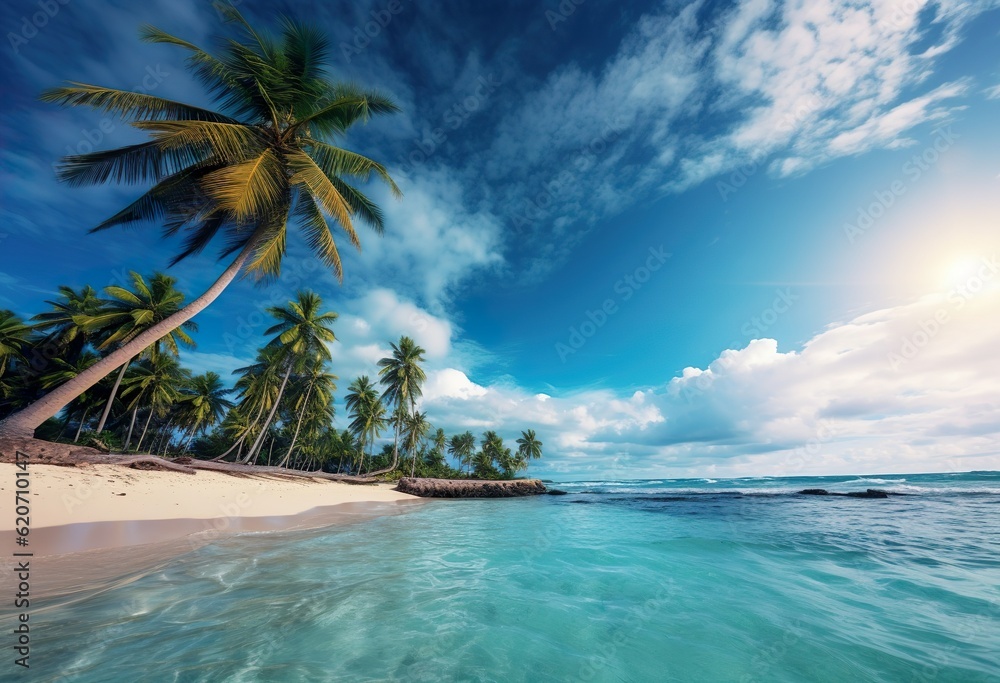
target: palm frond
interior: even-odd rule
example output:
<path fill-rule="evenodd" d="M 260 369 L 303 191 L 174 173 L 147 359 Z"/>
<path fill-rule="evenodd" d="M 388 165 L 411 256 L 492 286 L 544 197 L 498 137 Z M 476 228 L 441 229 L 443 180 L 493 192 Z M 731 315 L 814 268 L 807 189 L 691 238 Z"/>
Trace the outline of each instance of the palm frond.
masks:
<path fill-rule="evenodd" d="M 124 184 L 132 184 L 156 181 L 165 176 L 172 175 L 203 160 L 205 155 L 192 147 L 164 149 L 156 142 L 146 142 L 116 149 L 64 157 L 57 171 L 57 178 L 73 186 L 94 185 L 113 181 Z"/>
<path fill-rule="evenodd" d="M 202 184 L 206 192 L 210 195 L 220 208 L 228 212 L 237 220 L 244 220 L 265 214 L 280 198 L 287 187 L 281 163 L 275 152 L 268 147 L 256 158 L 244 163 L 227 166 L 207 175 Z"/>
<path fill-rule="evenodd" d="M 398 198 L 402 197 L 402 193 L 383 165 L 360 154 L 331 145 L 327 143 L 315 140 L 308 140 L 305 144 L 309 150 L 310 155 L 329 177 L 341 177 L 347 175 L 367 181 L 373 172 L 388 185 L 394 196 Z"/>
<path fill-rule="evenodd" d="M 235 119 L 213 111 L 142 93 L 102 87 L 78 82 L 70 82 L 70 86 L 58 87 L 44 91 L 40 96 L 40 101 L 67 106 L 88 106 L 104 112 L 139 121 L 154 121 L 171 120 L 208 121 L 222 123 L 238 123 Z"/>
<path fill-rule="evenodd" d="M 336 244 L 327 221 L 309 193 L 302 192 L 298 194 L 298 199 L 294 212 L 302 227 L 307 241 L 315 254 L 328 266 L 332 268 L 338 280 L 342 282 L 343 278 L 342 264 Z"/>
<path fill-rule="evenodd" d="M 313 195 L 318 200 L 324 211 L 338 221 L 353 244 L 360 249 L 360 242 L 354 229 L 350 215 L 350 207 L 344 198 L 324 172 L 307 153 L 299 151 L 294 151 L 287 154 L 286 158 L 288 166 L 294 172 L 289 182 L 293 185 L 301 185 Z"/>

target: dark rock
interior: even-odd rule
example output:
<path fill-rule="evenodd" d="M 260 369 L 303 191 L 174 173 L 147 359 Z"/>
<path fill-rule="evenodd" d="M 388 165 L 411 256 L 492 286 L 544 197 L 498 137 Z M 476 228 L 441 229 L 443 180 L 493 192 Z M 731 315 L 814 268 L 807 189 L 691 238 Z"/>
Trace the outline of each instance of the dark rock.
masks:
<path fill-rule="evenodd" d="M 828 491 L 824 489 L 806 489 L 799 492 L 799 494 L 806 495 L 829 495 Z"/>
<path fill-rule="evenodd" d="M 551 489 L 547 491 L 548 496 L 549 495 L 554 495 L 556 496 L 567 495 L 566 491 L 554 489 Z"/>
<path fill-rule="evenodd" d="M 489 481 L 481 480 L 462 480 L 403 478 L 398 483 L 396 490 L 421 497 L 446 498 L 491 498 L 518 497 L 545 494 L 548 490 L 538 479 Z"/>
<path fill-rule="evenodd" d="M 881 499 L 888 498 L 887 492 L 880 490 L 868 489 L 864 492 L 848 492 L 846 495 L 850 497 L 861 498 L 872 498 Z"/>

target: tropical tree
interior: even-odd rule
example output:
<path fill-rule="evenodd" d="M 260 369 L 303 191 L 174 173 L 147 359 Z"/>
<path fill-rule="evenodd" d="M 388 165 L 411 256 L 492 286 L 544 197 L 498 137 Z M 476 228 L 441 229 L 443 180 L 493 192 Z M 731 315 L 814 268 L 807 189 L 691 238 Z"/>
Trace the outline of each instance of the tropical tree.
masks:
<path fill-rule="evenodd" d="M 46 373 L 40 376 L 38 381 L 40 388 L 44 389 L 64 383 L 93 366 L 99 359 L 98 355 L 86 350 L 71 362 L 60 358 L 54 358 L 51 365 Z M 78 441 L 91 410 L 100 405 L 101 401 L 94 391 L 86 391 L 65 407 L 65 422 L 63 430 L 68 426 L 74 414 L 81 414 L 77 430 L 74 439 L 74 443 Z"/>
<path fill-rule="evenodd" d="M 415 476 L 416 464 L 419 444 L 427 435 L 431 426 L 427 419 L 426 412 L 415 412 L 407 416 L 403 435 L 405 447 L 408 454 L 412 456 L 411 473 L 411 477 Z"/>
<path fill-rule="evenodd" d="M 277 335 L 264 347 L 275 350 L 271 361 L 285 370 L 277 396 L 260 432 L 247 457 L 256 457 L 280 403 L 290 376 L 295 369 L 305 367 L 312 363 L 328 361 L 331 357 L 327 344 L 337 340 L 330 328 L 339 315 L 333 312 L 321 312 L 322 300 L 316 293 L 303 290 L 298 292 L 296 301 L 290 301 L 287 305 L 268 308 L 268 313 L 277 319 L 277 323 L 265 331 L 265 335 Z"/>
<path fill-rule="evenodd" d="M 524 463 L 524 468 L 526 471 L 531 460 L 536 460 L 541 458 L 543 444 L 537 438 L 534 430 L 530 429 L 521 433 L 521 437 L 517 439 L 518 449 L 518 454 Z"/>
<path fill-rule="evenodd" d="M 45 334 L 38 344 L 49 352 L 45 354 L 48 358 L 57 356 L 68 362 L 72 363 L 83 353 L 91 334 L 84 326 L 83 322 L 97 313 L 101 305 L 101 301 L 96 291 L 88 285 L 77 291 L 68 286 L 58 286 L 60 297 L 54 301 L 46 301 L 53 309 L 32 317 L 32 328 Z"/>
<path fill-rule="evenodd" d="M 6 398 L 12 388 L 4 380 L 4 376 L 9 365 L 15 360 L 23 359 L 23 353 L 27 346 L 30 329 L 19 317 L 9 310 L 0 310 L 0 398 Z"/>
<path fill-rule="evenodd" d="M 122 399 L 127 401 L 128 408 L 132 410 L 132 418 L 124 449 L 128 450 L 132 436 L 132 432 L 138 412 L 143 409 L 149 410 L 136 449 L 140 449 L 154 415 L 165 416 L 170 407 L 181 399 L 181 388 L 187 380 L 187 371 L 183 369 L 175 358 L 161 354 L 153 358 L 142 359 L 134 365 L 130 374 L 123 379 Z"/>
<path fill-rule="evenodd" d="M 393 417 L 394 427 L 393 460 L 391 467 L 370 474 L 380 474 L 394 470 L 398 464 L 398 442 L 407 417 L 414 414 L 416 401 L 422 394 L 421 386 L 427 377 L 421 365 L 425 351 L 409 337 L 403 335 L 398 344 L 391 343 L 392 355 L 378 362 L 380 381 L 384 388 L 382 399 L 388 402 L 394 409 Z"/>
<path fill-rule="evenodd" d="M 122 346 L 181 309 L 184 295 L 175 288 L 176 279 L 161 273 L 155 273 L 148 284 L 138 272 L 130 271 L 134 291 L 115 285 L 106 287 L 104 291 L 109 298 L 100 301 L 98 308 L 93 313 L 78 315 L 76 321 L 85 330 L 100 337 L 100 341 L 95 347 L 101 352 Z M 174 356 L 179 356 L 179 343 L 193 349 L 195 343 L 188 333 L 197 329 L 196 323 L 189 320 L 154 341 L 140 352 L 154 358 L 161 353 L 161 346 Z M 96 430 L 102 432 L 117 394 L 121 382 L 131 362 L 127 360 L 121 367 Z"/>
<path fill-rule="evenodd" d="M 334 415 L 333 400 L 333 395 L 336 390 L 335 382 L 338 377 L 323 370 L 323 363 L 319 362 L 314 364 L 301 379 L 305 384 L 306 389 L 304 393 L 300 392 L 293 402 L 293 412 L 297 414 L 296 426 L 287 452 L 282 462 L 279 466 L 283 466 L 291 458 L 300 434 L 304 419 L 308 416 L 312 431 L 317 431 L 324 423 L 328 426 Z M 317 452 L 313 452 L 313 459 L 316 459 Z"/>
<path fill-rule="evenodd" d="M 348 388 L 348 392 L 345 397 L 345 405 L 351 420 L 349 427 L 351 434 L 359 441 L 361 456 L 358 471 L 360 475 L 363 470 L 366 444 L 370 449 L 386 425 L 386 409 L 380 398 L 376 389 L 367 375 L 361 375 Z"/>
<path fill-rule="evenodd" d="M 472 461 L 476 448 L 476 440 L 471 431 L 466 431 L 465 433 L 453 436 L 449 444 L 449 452 L 458 462 L 460 468 L 464 465 L 471 467 Z"/>
<path fill-rule="evenodd" d="M 188 444 L 194 436 L 219 423 L 227 412 L 235 404 L 226 398 L 234 390 L 223 385 L 219 375 L 214 372 L 208 372 L 192 377 L 180 390 L 181 399 L 179 403 L 180 425 L 188 433 Z"/>
<path fill-rule="evenodd" d="M 204 249 L 217 237 L 224 237 L 223 258 L 236 255 L 210 288 L 181 310 L 129 340 L 86 371 L 0 423 L 0 434 L 31 436 L 34 429 L 85 390 L 208 306 L 242 272 L 261 282 L 279 276 L 290 221 L 299 226 L 311 250 L 342 279 L 341 260 L 330 221 L 340 228 L 353 246 L 361 245 L 353 224 L 356 217 L 381 234 L 384 220 L 379 207 L 351 183 L 377 176 L 399 197 L 399 190 L 382 164 L 336 145 L 355 123 L 399 110 L 390 99 L 378 93 L 323 78 L 330 55 L 329 42 L 311 26 L 284 19 L 280 38 L 270 37 L 252 28 L 231 4 L 215 4 L 241 35 L 222 44 L 219 57 L 150 25 L 140 29 L 144 41 L 175 46 L 187 52 L 189 67 L 215 100 L 217 111 L 132 91 L 75 83 L 44 92 L 41 100 L 62 105 L 91 107 L 106 115 L 119 116 L 150 135 L 150 140 L 121 148 L 65 157 L 58 177 L 74 186 L 114 183 L 153 185 L 145 194 L 93 229 L 161 222 L 167 236 L 185 232 L 187 237 L 173 264 Z"/>

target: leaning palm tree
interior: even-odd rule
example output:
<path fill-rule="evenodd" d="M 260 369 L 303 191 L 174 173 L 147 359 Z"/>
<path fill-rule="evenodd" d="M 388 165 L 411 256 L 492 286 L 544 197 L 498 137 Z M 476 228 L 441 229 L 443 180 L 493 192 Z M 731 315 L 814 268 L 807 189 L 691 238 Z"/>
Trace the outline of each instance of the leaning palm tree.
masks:
<path fill-rule="evenodd" d="M 385 388 L 381 397 L 394 407 L 394 426 L 393 463 L 390 467 L 370 474 L 381 474 L 394 470 L 398 464 L 398 444 L 402 429 L 405 424 L 407 415 L 412 415 L 415 411 L 416 400 L 422 395 L 421 385 L 427 377 L 421 365 L 425 351 L 407 336 L 402 336 L 397 344 L 391 343 L 392 355 L 378 361 L 380 382 Z"/>
<path fill-rule="evenodd" d="M 296 426 L 288 450 L 279 466 L 283 466 L 292 456 L 302 429 L 304 419 L 308 415 L 312 418 L 311 423 L 316 426 L 320 419 L 328 415 L 331 420 L 333 416 L 333 395 L 336 390 L 336 382 L 338 376 L 325 372 L 322 362 L 315 364 L 307 370 L 303 379 L 307 388 L 303 395 L 301 391 L 293 403 L 293 409 L 297 414 Z"/>
<path fill-rule="evenodd" d="M 134 365 L 131 373 L 124 378 L 121 396 L 132 411 L 132 418 L 124 448 L 127 452 L 131 442 L 133 430 L 138 412 L 143 409 L 149 410 L 136 450 L 140 448 L 154 414 L 165 415 L 168 408 L 181 399 L 180 389 L 186 381 L 186 370 L 182 369 L 176 359 L 162 353 L 154 358 L 144 359 Z"/>
<path fill-rule="evenodd" d="M 108 183 L 151 184 L 153 188 L 93 230 L 144 223 L 161 223 L 167 236 L 183 232 L 188 235 L 173 264 L 204 249 L 218 236 L 224 239 L 222 258 L 235 256 L 211 287 L 179 312 L 130 340 L 91 368 L 0 423 L 0 434 L 30 437 L 34 429 L 78 395 L 209 305 L 241 272 L 262 283 L 279 275 L 290 220 L 298 225 L 312 251 L 342 279 L 341 261 L 333 230 L 336 225 L 356 248 L 360 243 L 353 223 L 356 217 L 381 234 L 384 218 L 378 206 L 351 183 L 377 176 L 398 196 L 400 192 L 382 164 L 338 146 L 350 127 L 371 117 L 399 111 L 393 102 L 381 94 L 323 78 L 330 54 L 328 41 L 312 27 L 285 19 L 280 38 L 269 37 L 251 27 L 231 4 L 215 4 L 240 32 L 239 38 L 225 41 L 218 56 L 151 26 L 140 29 L 143 40 L 175 46 L 188 53 L 188 66 L 216 100 L 217 111 L 131 91 L 76 83 L 44 92 L 42 101 L 72 106 L 86 106 L 130 121 L 134 127 L 151 135 L 148 141 L 116 149 L 66 157 L 58 177 L 76 186 Z"/>
<path fill-rule="evenodd" d="M 361 375 L 348 388 L 348 392 L 345 397 L 345 405 L 351 420 L 349 426 L 350 430 L 359 443 L 361 455 L 358 471 L 359 475 L 363 472 L 366 445 L 371 447 L 386 424 L 385 407 L 381 400 L 375 387 L 367 375 Z"/>
<path fill-rule="evenodd" d="M 321 312 L 322 300 L 316 293 L 303 290 L 297 293 L 297 299 L 284 306 L 269 307 L 268 313 L 277 319 L 278 323 L 264 331 L 266 335 L 277 334 L 265 347 L 276 350 L 272 360 L 286 369 L 275 401 L 261 431 L 248 454 L 249 459 L 257 456 L 279 405 L 289 378 L 294 369 L 305 367 L 318 361 L 325 362 L 331 358 L 330 350 L 326 345 L 337 340 L 330 328 L 339 315 L 331 311 Z"/>
<path fill-rule="evenodd" d="M 205 374 L 193 376 L 180 390 L 181 398 L 179 405 L 180 421 L 188 436 L 188 444 L 196 435 L 217 424 L 234 404 L 225 397 L 234 390 L 224 386 L 219 375 L 213 372 L 206 372 Z"/>
<path fill-rule="evenodd" d="M 81 322 L 97 313 L 101 304 L 97 291 L 88 285 L 77 291 L 68 286 L 59 286 L 60 298 L 54 301 L 46 301 L 53 309 L 33 316 L 33 329 L 45 334 L 40 343 L 43 347 L 52 347 L 57 356 L 71 363 L 83 353 L 91 335 Z"/>
<path fill-rule="evenodd" d="M 180 310 L 184 295 L 175 288 L 176 279 L 161 273 L 155 273 L 148 283 L 139 273 L 132 271 L 131 275 L 133 290 L 114 285 L 105 288 L 106 298 L 93 313 L 77 315 L 76 322 L 88 332 L 98 336 L 102 339 L 95 347 L 100 351 L 125 345 L 151 327 Z M 186 321 L 174 330 L 169 331 L 140 352 L 153 358 L 159 355 L 163 346 L 174 357 L 179 356 L 179 344 L 194 349 L 195 343 L 187 332 L 198 329 L 194 321 Z M 112 388 L 96 431 L 100 433 L 104 428 L 122 380 L 132 361 L 128 360 L 123 364 Z"/>
<path fill-rule="evenodd" d="M 0 398 L 6 398 L 12 388 L 5 383 L 3 377 L 8 367 L 13 361 L 23 359 L 23 353 L 27 347 L 30 328 L 19 317 L 9 310 L 0 310 Z"/>
<path fill-rule="evenodd" d="M 522 436 L 517 439 L 518 449 L 518 454 L 524 464 L 524 468 L 526 471 L 530 460 L 540 459 L 542 455 L 542 448 L 543 444 L 537 438 L 534 430 L 530 429 L 526 431 L 522 431 Z"/>
<path fill-rule="evenodd" d="M 407 452 L 412 456 L 411 473 L 411 477 L 415 476 L 415 469 L 419 444 L 427 435 L 431 426 L 427 419 L 426 412 L 415 412 L 407 417 L 404 429 L 404 441 Z"/>

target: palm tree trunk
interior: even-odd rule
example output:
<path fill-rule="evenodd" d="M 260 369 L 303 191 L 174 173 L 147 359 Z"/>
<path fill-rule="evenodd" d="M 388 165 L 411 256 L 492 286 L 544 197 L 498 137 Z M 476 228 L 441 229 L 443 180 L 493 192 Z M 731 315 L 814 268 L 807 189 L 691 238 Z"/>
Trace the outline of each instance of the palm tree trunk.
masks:
<path fill-rule="evenodd" d="M 155 412 L 151 405 L 149 414 L 146 421 L 141 435 L 138 443 L 137 444 L 137 451 L 141 451 L 141 445 L 145 437 L 154 412 Z"/>
<path fill-rule="evenodd" d="M 237 257 L 208 290 L 182 309 L 138 335 L 132 340 L 93 365 L 23 409 L 12 414 L 0 421 L 0 436 L 32 437 L 35 429 L 88 389 L 93 386 L 116 368 L 130 361 L 149 346 L 192 318 L 213 302 L 236 277 L 255 248 L 259 238 L 255 233 Z"/>
<path fill-rule="evenodd" d="M 398 450 L 399 424 L 398 421 L 394 428 L 393 461 L 392 465 L 388 468 L 369 473 L 368 476 L 375 476 L 393 471 L 398 466 Z"/>
<path fill-rule="evenodd" d="M 292 370 L 292 365 L 289 363 L 281 385 L 278 394 L 260 433 L 248 453 L 247 460 L 256 456 L 263 444 L 264 437 L 267 433 L 282 397 Z"/>
<path fill-rule="evenodd" d="M 123 364 L 114 384 L 110 395 L 103 412 L 96 431 L 99 435 L 103 430 L 108 417 L 121 382 L 132 360 Z"/>
<path fill-rule="evenodd" d="M 263 402 L 262 402 L 255 417 L 253 422 L 246 428 L 237 440 L 226 452 L 212 460 L 213 462 L 222 460 L 227 456 L 235 449 L 239 446 L 239 450 L 236 457 L 236 461 L 240 461 L 242 454 L 242 445 L 246 438 L 258 422 L 263 411 Z"/>
<path fill-rule="evenodd" d="M 85 422 L 87 415 L 89 411 L 89 406 L 84 411 L 79 423 L 74 440 L 74 443 L 77 443 L 81 434 L 83 426 Z"/>
<path fill-rule="evenodd" d="M 303 418 L 307 408 L 309 399 L 311 395 L 311 391 L 313 384 L 311 381 L 303 402 L 303 406 L 297 421 L 297 425 L 288 451 L 282 463 L 278 467 L 282 467 L 292 454 L 299 434 Z"/>
<path fill-rule="evenodd" d="M 133 433 L 134 427 L 136 420 L 138 408 L 138 403 L 133 409 L 127 437 L 123 450 L 127 452 L 130 444 Z"/>

